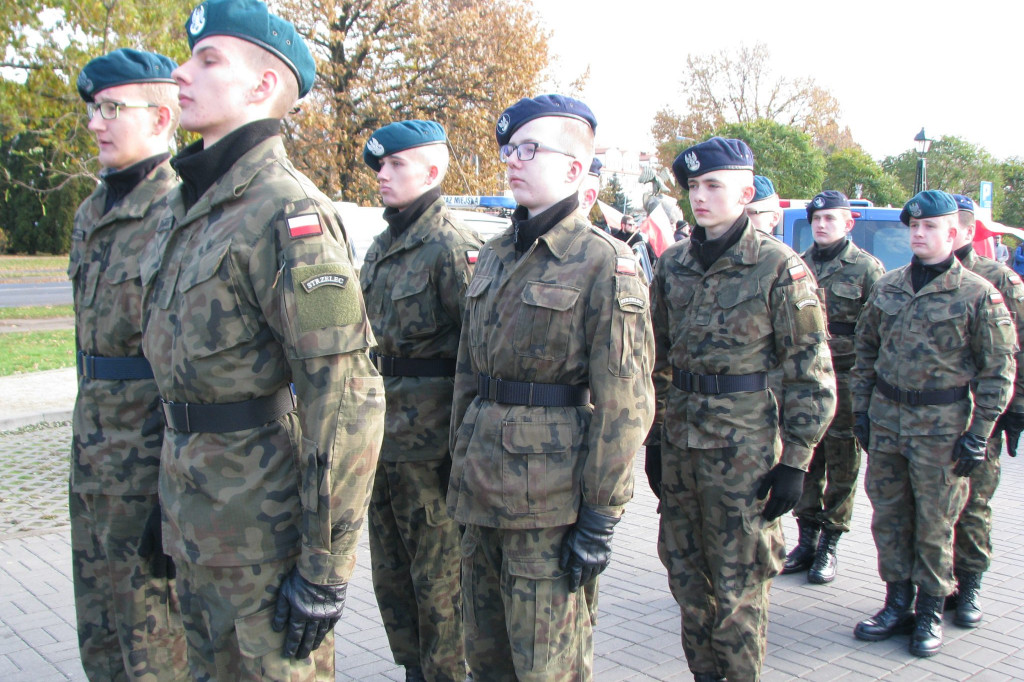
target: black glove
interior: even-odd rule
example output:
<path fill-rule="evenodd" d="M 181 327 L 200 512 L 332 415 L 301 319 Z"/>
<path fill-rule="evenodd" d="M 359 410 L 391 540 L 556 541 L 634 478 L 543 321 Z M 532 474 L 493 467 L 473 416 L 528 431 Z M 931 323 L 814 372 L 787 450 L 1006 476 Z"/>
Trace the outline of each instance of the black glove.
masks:
<path fill-rule="evenodd" d="M 868 448 L 870 429 L 870 420 L 867 413 L 861 412 L 854 413 L 854 425 L 853 430 L 856 438 L 862 449 L 866 452 Z"/>
<path fill-rule="evenodd" d="M 172 558 L 163 552 L 161 516 L 161 508 L 158 503 L 152 510 L 145 524 L 138 548 L 139 557 L 149 560 L 151 575 L 156 578 L 165 579 L 174 579 L 176 575 L 176 568 Z"/>
<path fill-rule="evenodd" d="M 446 455 L 441 461 L 438 468 L 439 486 L 442 501 L 446 500 L 450 482 L 452 463 L 452 459 L 450 455 Z"/>
<path fill-rule="evenodd" d="M 757 493 L 757 498 L 763 500 L 771 490 L 772 493 L 761 515 L 767 520 L 772 521 L 794 508 L 802 494 L 805 472 L 781 463 L 773 467 L 764 478 Z"/>
<path fill-rule="evenodd" d="M 662 489 L 662 447 L 660 442 L 656 443 L 651 443 L 646 446 L 645 465 L 645 471 L 651 490 L 660 501 Z"/>
<path fill-rule="evenodd" d="M 955 475 L 962 477 L 968 477 L 978 465 L 986 459 L 987 440 L 969 431 L 962 434 L 954 446 L 952 460 L 956 462 L 953 471 Z"/>
<path fill-rule="evenodd" d="M 577 522 L 567 533 L 562 543 L 559 567 L 563 570 L 568 570 L 570 574 L 570 592 L 576 592 L 582 584 L 588 582 L 605 570 L 610 562 L 613 529 L 620 519 L 602 514 L 582 505 L 579 511 Z"/>
<path fill-rule="evenodd" d="M 996 429 L 1004 431 L 1006 435 L 1007 450 L 1010 457 L 1015 457 L 1020 437 L 1024 429 L 1024 413 L 1007 411 L 1000 416 L 997 422 Z"/>
<path fill-rule="evenodd" d="M 347 583 L 335 585 L 320 585 L 308 582 L 295 567 L 283 580 L 278 590 L 275 614 L 271 624 L 274 632 L 280 632 L 287 628 L 283 652 L 285 658 L 305 659 L 309 657 L 312 651 L 318 648 L 327 634 L 331 631 L 341 616 L 344 608 L 347 590 Z"/>

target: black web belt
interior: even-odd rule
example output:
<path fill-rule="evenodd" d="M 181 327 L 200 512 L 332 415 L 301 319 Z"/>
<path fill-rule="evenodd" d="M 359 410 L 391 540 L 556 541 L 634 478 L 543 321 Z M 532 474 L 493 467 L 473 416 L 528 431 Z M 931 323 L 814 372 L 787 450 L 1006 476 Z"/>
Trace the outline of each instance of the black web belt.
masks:
<path fill-rule="evenodd" d="M 146 358 L 141 356 L 123 357 L 106 357 L 86 354 L 80 350 L 77 355 L 77 365 L 78 373 L 88 379 L 113 380 L 130 380 L 153 379 L 154 375 L 150 364 Z"/>
<path fill-rule="evenodd" d="M 167 427 L 179 432 L 190 433 L 226 433 L 250 429 L 269 423 L 290 412 L 295 408 L 295 400 L 290 387 L 286 386 L 271 395 L 234 403 L 207 404 L 170 402 L 160 399 Z"/>
<path fill-rule="evenodd" d="M 590 400 L 590 391 L 588 387 L 557 384 L 511 381 L 492 378 L 480 372 L 478 376 L 478 393 L 481 399 L 504 404 L 549 407 L 572 407 L 589 405 Z"/>
<path fill-rule="evenodd" d="M 381 376 L 432 377 L 455 377 L 456 360 L 449 358 L 428 359 L 408 358 L 381 355 L 370 351 L 369 357 Z"/>
<path fill-rule="evenodd" d="M 876 390 L 885 397 L 898 403 L 914 406 L 952 404 L 967 397 L 969 390 L 969 385 L 950 389 L 930 390 L 903 390 L 888 383 L 880 378 L 876 378 Z"/>
<path fill-rule="evenodd" d="M 702 375 L 689 372 L 673 367 L 673 376 L 672 383 L 678 389 L 689 392 L 705 394 L 713 394 L 760 391 L 767 389 L 767 373 L 758 373 L 743 375 Z"/>
<path fill-rule="evenodd" d="M 848 322 L 828 322 L 828 331 L 830 335 L 837 336 L 850 336 L 855 334 L 856 324 Z"/>

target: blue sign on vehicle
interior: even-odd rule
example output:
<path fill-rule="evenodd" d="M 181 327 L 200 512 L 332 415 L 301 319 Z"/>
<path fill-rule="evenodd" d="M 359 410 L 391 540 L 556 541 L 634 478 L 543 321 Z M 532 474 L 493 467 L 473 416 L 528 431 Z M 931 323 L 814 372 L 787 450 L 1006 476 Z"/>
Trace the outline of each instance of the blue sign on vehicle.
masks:
<path fill-rule="evenodd" d="M 991 209 L 993 202 L 993 183 L 989 181 L 981 181 L 980 186 L 979 207 Z"/>

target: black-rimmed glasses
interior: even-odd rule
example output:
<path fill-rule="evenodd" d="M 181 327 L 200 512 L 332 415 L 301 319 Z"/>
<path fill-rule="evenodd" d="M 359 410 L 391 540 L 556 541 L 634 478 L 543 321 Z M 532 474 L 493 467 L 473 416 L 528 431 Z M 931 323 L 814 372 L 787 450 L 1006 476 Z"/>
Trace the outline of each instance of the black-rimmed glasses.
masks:
<path fill-rule="evenodd" d="M 520 161 L 528 161 L 534 158 L 538 149 L 557 153 L 575 158 L 573 154 L 535 142 L 525 142 L 517 145 L 507 144 L 500 146 L 500 158 L 501 162 L 507 162 L 514 152 Z"/>
<path fill-rule="evenodd" d="M 150 103 L 140 104 L 127 104 L 123 102 L 107 101 L 87 103 L 87 117 L 90 121 L 98 110 L 101 118 L 107 120 L 113 120 L 117 119 L 121 108 L 159 108 L 159 105 Z"/>

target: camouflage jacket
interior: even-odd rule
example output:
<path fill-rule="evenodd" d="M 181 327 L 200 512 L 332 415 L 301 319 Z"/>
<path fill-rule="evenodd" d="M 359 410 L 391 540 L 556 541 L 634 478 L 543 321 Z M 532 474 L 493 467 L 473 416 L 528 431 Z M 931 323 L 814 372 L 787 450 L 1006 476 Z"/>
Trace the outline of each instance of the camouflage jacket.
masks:
<path fill-rule="evenodd" d="M 827 344 L 825 321 L 813 278 L 797 254 L 777 240 L 756 230 L 747 221 L 740 238 L 706 272 L 691 252 L 689 239 L 672 245 L 660 257 L 651 291 L 656 351 L 654 381 L 658 399 L 658 423 L 663 423 L 663 436 L 680 448 L 712 449 L 775 441 L 779 436 L 778 404 L 782 404 L 782 463 L 806 470 L 813 451 L 835 413 L 836 386 Z M 741 375 L 781 370 L 782 395 L 777 399 L 772 390 L 708 394 L 683 391 L 671 385 L 673 367 L 700 375 Z"/>
<path fill-rule="evenodd" d="M 390 228 L 376 236 L 365 257 L 360 279 L 379 354 L 392 357 L 426 359 L 456 359 L 467 286 L 482 242 L 476 234 L 454 221 L 443 201 L 438 199 L 393 243 Z M 385 376 L 384 381 L 387 400 L 385 431 L 380 457 L 386 461 L 414 461 L 439 459 L 447 456 L 454 381 L 452 377 Z"/>
<path fill-rule="evenodd" d="M 1024 282 L 1019 275 L 1003 263 L 980 256 L 972 249 L 961 262 L 965 267 L 994 285 L 1001 294 L 1015 324 L 1016 332 L 1016 376 L 1013 392 L 1007 410 L 1024 414 Z"/>
<path fill-rule="evenodd" d="M 802 253 L 801 257 L 815 276 L 820 290 L 824 292 L 828 323 L 851 324 L 851 333 L 846 335 L 830 335 L 829 344 L 834 370 L 846 371 L 853 367 L 854 359 L 854 336 L 852 330 L 873 285 L 885 271 L 883 264 L 874 256 L 861 249 L 851 241 L 847 241 L 847 245 L 839 255 L 829 261 L 815 261 L 812 256 L 813 246 Z"/>
<path fill-rule="evenodd" d="M 186 211 L 179 188 L 172 193 L 141 267 L 145 287 L 143 341 L 162 396 L 171 402 L 228 403 L 268 396 L 293 382 L 298 409 L 261 427 L 223 434 L 166 431 L 159 491 L 167 519 L 164 545 L 170 555 L 203 565 L 227 566 L 253 564 L 297 555 L 301 574 L 319 584 L 346 582 L 354 567 L 357 540 L 366 512 L 383 429 L 383 383 L 366 356 L 373 339 L 339 216 L 330 201 L 288 162 L 280 137 L 271 137 L 247 152 Z"/>
<path fill-rule="evenodd" d="M 1016 331 L 1001 294 L 988 282 L 966 269 L 955 258 L 949 269 L 915 293 L 911 281 L 911 264 L 885 274 L 872 290 L 857 325 L 855 365 L 851 375 L 854 412 L 868 412 L 871 421 L 903 436 L 958 434 L 969 428 L 972 432 L 987 439 L 1011 395 Z M 874 390 L 878 378 L 902 390 L 931 390 L 952 389 L 976 382 L 973 402 L 966 398 L 950 404 L 913 406 L 892 401 Z"/>
<path fill-rule="evenodd" d="M 504 528 L 544 528 L 574 523 L 581 503 L 607 515 L 620 516 L 633 491 L 633 460 L 650 426 L 654 406 L 649 364 L 653 349 L 647 285 L 637 273 L 636 258 L 624 244 L 571 215 L 546 232 L 517 260 L 511 227 L 484 245 L 468 290 L 468 303 L 460 340 L 452 421 L 453 468 L 448 497 L 448 509 L 459 523 Z M 502 404 L 478 397 L 478 373 L 505 380 L 590 387 L 591 404 L 583 407 L 545 407 Z"/>
<path fill-rule="evenodd" d="M 138 256 L 153 235 L 163 196 L 176 185 L 175 175 L 166 161 L 151 171 L 124 199 L 103 214 L 108 188 L 102 183 L 79 208 L 75 216 L 68 273 L 72 282 L 75 306 L 76 350 L 87 354 L 108 357 L 142 356 L 142 290 Z M 158 408 L 159 394 L 154 379 L 128 380 L 87 379 L 80 374 L 73 416 L 71 470 L 71 488 L 75 493 L 118 495 L 156 494 L 164 420 Z"/>

